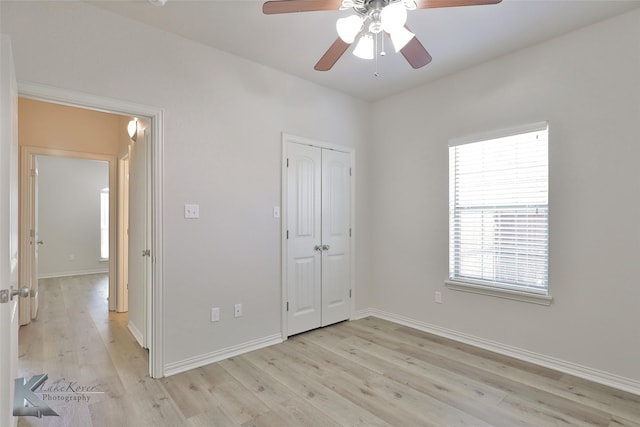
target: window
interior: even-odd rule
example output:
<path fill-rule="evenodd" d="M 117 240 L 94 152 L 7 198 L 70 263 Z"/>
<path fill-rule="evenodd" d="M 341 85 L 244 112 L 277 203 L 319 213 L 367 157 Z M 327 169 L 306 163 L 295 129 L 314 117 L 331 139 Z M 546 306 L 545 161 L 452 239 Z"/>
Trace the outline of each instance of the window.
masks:
<path fill-rule="evenodd" d="M 109 188 L 105 188 L 100 191 L 100 259 L 105 261 L 109 259 Z"/>
<path fill-rule="evenodd" d="M 521 293 L 548 296 L 548 123 L 542 123 L 509 131 L 489 137 L 452 141 L 449 148 L 449 201 L 449 284 L 460 284 L 491 291 L 503 291 L 512 295 Z"/>

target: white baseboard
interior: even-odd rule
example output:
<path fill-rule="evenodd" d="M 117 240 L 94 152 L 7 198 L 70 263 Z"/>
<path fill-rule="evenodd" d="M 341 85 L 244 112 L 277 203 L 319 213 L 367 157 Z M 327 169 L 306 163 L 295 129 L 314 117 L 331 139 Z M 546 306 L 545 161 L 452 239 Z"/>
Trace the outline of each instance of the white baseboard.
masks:
<path fill-rule="evenodd" d="M 386 320 L 439 336 L 457 341 L 497 353 L 558 371 L 638 395 L 640 395 L 640 381 L 638 381 L 552 357 L 536 353 L 523 349 L 480 338 L 426 323 L 395 314 L 374 309 L 358 310 L 353 320 L 371 316 Z"/>
<path fill-rule="evenodd" d="M 98 269 L 94 269 L 73 271 L 60 272 L 39 274 L 37 279 L 42 279 L 63 277 L 78 276 L 83 275 L 96 274 L 107 273 L 109 272 L 108 268 L 102 268 Z"/>
<path fill-rule="evenodd" d="M 143 335 L 135 325 L 129 322 L 128 323 L 128 329 L 134 337 L 140 346 L 144 348 Z"/>
<path fill-rule="evenodd" d="M 169 376 L 200 367 L 255 350 L 284 342 L 280 333 L 279 333 L 273 335 L 246 342 L 241 344 L 216 351 L 198 356 L 193 357 L 176 362 L 166 364 L 164 368 L 164 375 Z"/>
<path fill-rule="evenodd" d="M 635 394 L 640 396 L 640 381 L 638 381 L 552 357 L 462 333 L 391 313 L 375 309 L 365 309 L 354 312 L 350 320 L 356 320 L 371 316 L 389 321 L 439 336 L 531 363 L 598 383 Z M 164 374 L 168 376 L 196 368 L 248 352 L 284 342 L 280 333 L 224 349 L 165 365 Z M 135 337 L 136 332 L 132 331 Z"/>
<path fill-rule="evenodd" d="M 364 310 L 359 310 L 354 313 L 350 320 L 356 320 L 365 318 L 370 316 L 379 317 L 377 316 L 376 316 L 373 309 L 362 309 Z"/>

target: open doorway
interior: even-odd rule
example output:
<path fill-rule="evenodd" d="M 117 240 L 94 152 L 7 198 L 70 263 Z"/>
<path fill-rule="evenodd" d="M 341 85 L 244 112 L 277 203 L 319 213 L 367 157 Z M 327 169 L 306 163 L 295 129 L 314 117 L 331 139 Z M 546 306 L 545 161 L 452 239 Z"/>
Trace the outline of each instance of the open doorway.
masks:
<path fill-rule="evenodd" d="M 129 174 L 121 175 L 118 169 L 123 163 L 127 165 L 132 154 L 130 146 L 133 142 L 127 133 L 127 124 L 134 116 L 96 111 L 97 105 L 90 103 L 83 103 L 86 108 L 47 102 L 49 89 L 37 88 L 35 92 L 43 92 L 42 99 L 20 98 L 19 114 L 21 153 L 21 217 L 23 223 L 21 227 L 21 241 L 24 246 L 21 250 L 21 272 L 23 279 L 32 276 L 31 281 L 37 283 L 38 272 L 32 269 L 35 257 L 30 254 L 32 248 L 41 248 L 49 244 L 48 240 L 36 237 L 34 228 L 28 226 L 29 219 L 27 213 L 31 209 L 27 190 L 33 163 L 56 156 L 82 158 L 86 161 L 104 161 L 108 166 L 108 185 L 100 187 L 98 200 L 108 200 L 110 224 L 105 238 L 104 222 L 99 226 L 98 262 L 104 263 L 103 270 L 108 271 L 108 311 L 125 311 L 129 308 L 126 275 L 121 275 L 123 267 L 126 274 L 128 246 L 123 253 L 120 240 L 123 234 L 117 231 L 122 215 L 118 214 L 123 201 L 119 196 L 122 185 L 120 178 Z M 149 371 L 153 377 L 162 376 L 162 367 L 154 353 L 150 336 L 153 329 L 150 322 L 152 312 L 151 289 L 151 258 L 146 262 L 148 269 L 143 286 L 146 292 L 138 301 L 141 312 L 137 315 L 145 320 L 137 329 L 143 332 L 135 336 L 139 343 L 150 350 Z M 137 137 L 140 147 L 153 141 L 151 131 L 152 119 L 141 118 Z M 71 109 L 78 116 L 68 121 L 73 131 L 61 136 L 59 124 L 64 121 L 58 116 L 63 109 L 68 113 Z M 77 252 L 66 249 L 57 252 L 66 262 L 79 261 Z M 150 206 L 145 205 L 144 230 L 151 229 Z M 97 116 L 107 117 L 113 126 L 96 125 Z M 106 135 L 110 137 L 111 142 L 109 147 L 100 139 Z M 108 257 L 104 256 L 104 240 L 108 240 Z M 82 271 L 90 273 L 90 269 L 70 270 L 75 274 Z M 150 167 L 143 172 L 145 177 L 150 175 Z M 25 108 L 31 108 L 35 111 L 25 113 Z M 57 275 L 64 274 L 66 270 L 62 269 Z M 152 200 L 150 194 L 143 199 Z M 145 188 L 152 188 L 149 181 Z M 75 94 L 63 94 L 73 98 Z M 149 253 L 152 245 L 146 245 Z"/>
<path fill-rule="evenodd" d="M 38 155 L 35 159 L 36 165 L 37 191 L 35 195 L 37 209 L 36 216 L 35 237 L 38 250 L 37 275 L 38 279 L 102 273 L 109 273 L 109 210 L 110 206 L 109 165 L 107 161 L 44 155 Z"/>

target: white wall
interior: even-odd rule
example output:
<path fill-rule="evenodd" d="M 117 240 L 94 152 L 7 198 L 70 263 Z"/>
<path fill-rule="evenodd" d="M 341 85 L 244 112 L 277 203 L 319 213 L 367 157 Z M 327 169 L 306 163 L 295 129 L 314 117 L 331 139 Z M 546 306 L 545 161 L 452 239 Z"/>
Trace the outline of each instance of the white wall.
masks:
<path fill-rule="evenodd" d="M 108 272 L 108 263 L 99 261 L 100 253 L 100 191 L 109 186 L 108 162 L 47 156 L 38 156 L 39 205 L 38 212 L 39 238 L 45 243 L 39 247 L 38 277 L 53 277 L 101 272 Z"/>
<path fill-rule="evenodd" d="M 372 159 L 373 213 L 373 306 L 387 314 L 433 327 L 520 349 L 635 381 L 636 389 L 640 383 L 640 239 L 640 139 L 640 11 L 636 11 L 478 66 L 373 105 L 375 129 Z M 443 285 L 448 273 L 448 142 L 451 138 L 546 120 L 550 122 L 550 259 L 549 286 L 554 302 L 548 307 L 449 290 Z M 444 304 L 434 304 L 434 291 L 442 291 Z"/>
<path fill-rule="evenodd" d="M 175 363 L 280 333 L 280 222 L 272 217 L 272 207 L 280 204 L 281 132 L 356 148 L 357 221 L 356 308 L 369 308 L 369 192 L 367 182 L 369 167 L 368 128 L 369 104 L 239 58 L 151 28 L 80 2 L 0 2 L 2 31 L 12 36 L 18 80 L 43 84 L 163 108 L 165 113 L 164 202 L 165 363 Z M 183 220 L 183 204 L 199 203 L 201 220 Z M 221 322 L 209 323 L 209 315 L 211 306 L 222 307 Z M 233 303 L 243 303 L 244 317 L 235 320 L 232 315 Z"/>

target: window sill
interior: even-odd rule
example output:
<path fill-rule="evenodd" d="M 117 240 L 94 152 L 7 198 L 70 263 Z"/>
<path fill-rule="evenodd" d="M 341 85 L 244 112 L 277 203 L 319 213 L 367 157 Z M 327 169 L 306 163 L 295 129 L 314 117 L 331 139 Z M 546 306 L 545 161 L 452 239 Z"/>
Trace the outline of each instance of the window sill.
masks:
<path fill-rule="evenodd" d="M 553 300 L 552 296 L 525 292 L 514 290 L 497 288 L 466 282 L 447 280 L 444 282 L 448 289 L 459 291 L 472 293 L 507 299 L 524 302 L 548 306 L 550 306 Z"/>

